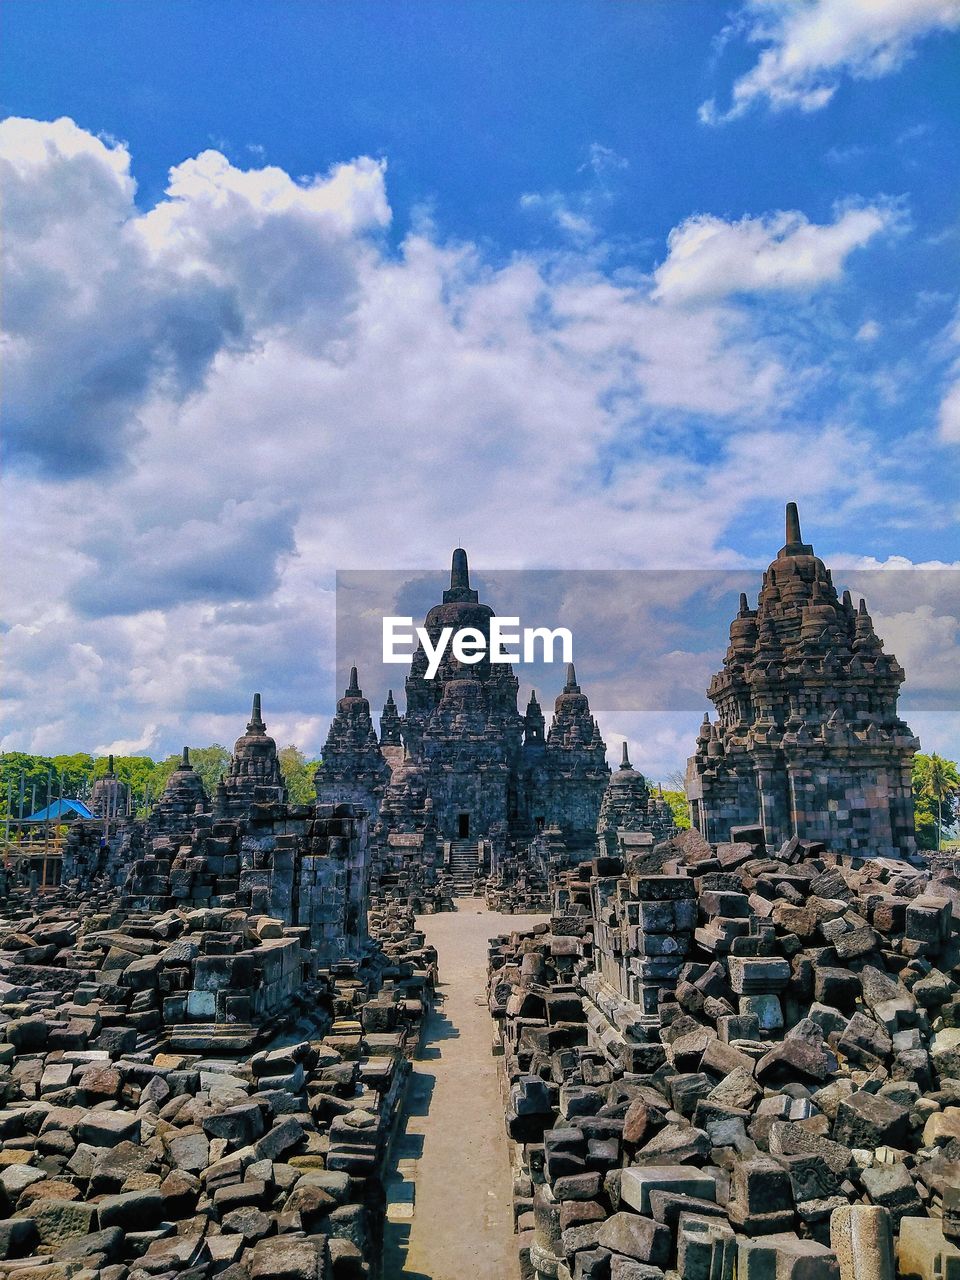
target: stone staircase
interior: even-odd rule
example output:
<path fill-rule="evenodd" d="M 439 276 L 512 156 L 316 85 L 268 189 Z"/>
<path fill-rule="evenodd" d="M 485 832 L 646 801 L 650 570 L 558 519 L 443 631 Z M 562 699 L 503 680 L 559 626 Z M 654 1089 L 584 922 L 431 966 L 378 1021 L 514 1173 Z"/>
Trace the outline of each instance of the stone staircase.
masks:
<path fill-rule="evenodd" d="M 474 890 L 474 882 L 478 867 L 478 841 L 465 839 L 450 841 L 450 858 L 447 869 L 450 879 L 454 896 L 471 896 Z"/>

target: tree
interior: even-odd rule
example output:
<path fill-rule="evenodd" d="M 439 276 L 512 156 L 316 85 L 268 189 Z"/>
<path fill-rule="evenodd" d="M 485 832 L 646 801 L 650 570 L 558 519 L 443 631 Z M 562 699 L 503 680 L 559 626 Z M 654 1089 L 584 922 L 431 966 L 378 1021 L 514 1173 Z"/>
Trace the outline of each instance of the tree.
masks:
<path fill-rule="evenodd" d="M 219 743 L 204 747 L 189 747 L 190 763 L 199 776 L 208 795 L 212 797 L 215 793 L 220 776 L 226 771 L 230 760 L 230 751 Z M 153 793 L 154 799 L 161 792 L 169 776 L 180 764 L 181 756 L 177 754 L 168 757 L 156 766 L 154 777 L 156 789 Z"/>
<path fill-rule="evenodd" d="M 319 761 L 314 760 L 308 761 L 302 751 L 291 743 L 279 750 L 278 755 L 281 770 L 288 792 L 290 802 L 296 804 L 307 804 L 315 801 L 315 789 L 313 779 Z"/>
<path fill-rule="evenodd" d="M 664 788 L 663 797 L 671 809 L 675 825 L 679 829 L 689 829 L 691 825 L 688 804 L 685 793 L 681 790 Z"/>
<path fill-rule="evenodd" d="M 94 772 L 95 761 L 91 754 L 84 752 L 55 755 L 51 762 L 62 786 L 62 794 L 67 797 L 85 800 L 89 798 Z"/>
<path fill-rule="evenodd" d="M 28 816 L 35 811 L 45 806 L 48 778 L 52 778 L 52 796 L 57 795 L 57 779 L 53 767 L 53 761 L 46 757 L 20 752 L 4 752 L 0 757 L 0 803 L 6 815 L 8 795 L 10 800 L 9 812 L 11 817 Z"/>
<path fill-rule="evenodd" d="M 944 826 L 952 826 L 960 814 L 960 772 L 956 763 L 941 757 L 936 753 L 928 754 L 918 753 L 914 757 L 912 775 L 916 831 L 919 846 L 923 848 L 940 850 Z"/>

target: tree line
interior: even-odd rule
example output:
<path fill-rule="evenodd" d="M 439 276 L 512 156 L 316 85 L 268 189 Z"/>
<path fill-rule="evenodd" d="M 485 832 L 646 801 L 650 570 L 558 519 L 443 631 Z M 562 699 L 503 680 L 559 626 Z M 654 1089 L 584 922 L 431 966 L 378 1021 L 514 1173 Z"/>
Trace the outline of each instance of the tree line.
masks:
<path fill-rule="evenodd" d="M 25 817 L 44 808 L 49 796 L 52 802 L 62 796 L 89 803 L 95 781 L 108 773 L 109 757 L 82 752 L 49 756 L 13 751 L 0 754 L 0 816 Z M 130 790 L 132 810 L 138 814 L 145 814 L 162 792 L 167 780 L 180 761 L 180 754 L 175 754 L 158 761 L 146 756 L 114 756 L 114 773 Z M 292 744 L 278 750 L 279 762 L 292 803 L 308 803 L 314 799 L 313 777 L 319 761 L 309 760 L 299 748 Z M 220 777 L 228 768 L 231 752 L 221 744 L 190 748 L 190 762 L 201 778 L 208 794 L 213 795 Z"/>

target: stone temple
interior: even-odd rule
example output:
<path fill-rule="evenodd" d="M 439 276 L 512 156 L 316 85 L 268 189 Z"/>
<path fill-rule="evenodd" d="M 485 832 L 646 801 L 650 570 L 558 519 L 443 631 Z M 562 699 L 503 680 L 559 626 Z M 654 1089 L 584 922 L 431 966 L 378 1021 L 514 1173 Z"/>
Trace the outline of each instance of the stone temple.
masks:
<path fill-rule="evenodd" d="M 355 669 L 334 717 L 315 780 L 320 802 L 359 804 L 378 821 L 380 841 L 424 852 L 422 841 L 486 848 L 483 864 L 488 871 L 505 844 L 529 841 L 546 828 L 558 832 L 568 849 L 591 847 L 609 774 L 601 732 L 570 663 L 549 729 L 535 693 L 522 716 L 517 705 L 519 683 L 510 664 L 491 664 L 487 656 L 474 665 L 461 664 L 448 649 L 433 680 L 426 677 L 427 655 L 419 645 L 405 683 L 406 714 L 400 715 L 391 691 L 384 706 L 379 739 Z M 453 552 L 450 585 L 423 623 L 434 644 L 443 628 L 477 628 L 488 640 L 493 610 L 471 586 L 466 552 L 460 547 Z"/>
<path fill-rule="evenodd" d="M 713 678 L 707 692 L 718 713 L 714 723 L 705 717 L 685 778 L 693 824 L 709 841 L 725 841 L 738 826 L 760 825 L 768 848 L 793 838 L 823 842 L 836 852 L 888 855 L 911 854 L 915 848 L 910 762 L 920 744 L 897 713 L 898 694 L 905 673 L 892 655 L 885 654 L 863 600 L 855 608 L 848 592 L 838 595 L 830 571 L 802 539 L 797 506 L 786 506 L 786 542 L 764 574 L 757 609 L 750 609 L 743 594 L 722 668 Z"/>

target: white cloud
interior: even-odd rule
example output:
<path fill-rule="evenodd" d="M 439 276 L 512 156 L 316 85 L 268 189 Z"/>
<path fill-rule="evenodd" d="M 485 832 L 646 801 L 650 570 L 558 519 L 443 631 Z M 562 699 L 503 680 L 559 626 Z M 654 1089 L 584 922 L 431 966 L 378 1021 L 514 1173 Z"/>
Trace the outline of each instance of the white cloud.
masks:
<path fill-rule="evenodd" d="M 748 0 L 739 13 L 738 27 L 751 43 L 763 46 L 756 64 L 733 84 L 730 107 L 723 113 L 712 99 L 700 107 L 700 119 L 709 124 L 737 118 L 758 102 L 766 102 L 773 111 L 795 108 L 808 113 L 822 108 L 830 101 L 844 76 L 856 79 L 876 79 L 899 69 L 921 39 L 935 33 L 955 31 L 960 27 L 960 0 Z"/>
<path fill-rule="evenodd" d="M 955 444 L 960 443 L 960 381 L 956 381 L 947 390 L 940 405 L 939 416 L 939 429 L 941 438 L 946 442 Z"/>
<path fill-rule="evenodd" d="M 275 168 L 241 170 L 211 151 L 173 168 L 168 193 L 148 212 L 137 209 L 129 155 L 122 144 L 98 140 L 69 122 L 7 121 L 0 129 L 0 160 L 7 164 L 8 332 L 6 527 L 5 746 L 45 750 L 148 739 L 159 749 L 237 736 L 255 688 L 262 689 L 270 730 L 314 753 L 320 747 L 333 690 L 333 572 L 338 566 L 433 566 L 462 538 L 477 564 L 736 565 L 725 531 L 750 505 L 805 494 L 829 511 L 854 493 L 886 498 L 877 452 L 832 427 L 789 427 L 784 419 L 805 376 L 803 354 L 718 285 L 715 273 L 735 267 L 735 292 L 836 282 L 847 254 L 887 225 L 883 209 L 847 210 L 823 228 L 793 214 L 732 224 L 709 220 L 717 245 L 690 246 L 691 222 L 681 224 L 656 278 L 605 274 L 588 248 L 491 264 L 474 244 L 445 245 L 429 227 L 388 248 L 381 235 L 391 216 L 382 164 L 362 158 L 300 183 Z"/>
<path fill-rule="evenodd" d="M 150 724 L 144 727 L 143 733 L 133 738 L 122 738 L 93 747 L 92 754 L 99 756 L 112 754 L 118 756 L 128 756 L 143 753 L 148 753 L 155 745 L 158 735 L 158 725 Z"/>
<path fill-rule="evenodd" d="M 732 222 L 708 215 L 694 215 L 669 232 L 667 259 L 654 271 L 654 297 L 678 303 L 700 302 L 738 293 L 796 289 L 807 290 L 839 279 L 847 256 L 894 223 L 896 213 L 888 206 L 871 205 L 839 211 L 833 224 L 812 224 L 801 212 L 784 212 Z"/>
<path fill-rule="evenodd" d="M 4 285 L 6 450 L 53 474 L 92 472 L 122 465 L 142 434 L 139 412 L 150 393 L 160 387 L 180 400 L 200 389 L 218 352 L 253 350 L 269 331 L 285 329 L 319 353 L 343 337 L 366 247 L 363 233 L 379 231 L 389 220 L 382 165 L 364 158 L 298 185 L 276 167 L 241 172 L 211 150 L 172 169 L 167 198 L 146 215 L 136 210 L 129 154 L 123 144 L 102 142 L 66 119 L 47 124 L 12 117 L 0 123 L 0 178 L 5 190 Z"/>
<path fill-rule="evenodd" d="M 880 336 L 881 328 L 879 324 L 873 320 L 867 320 L 860 326 L 855 335 L 855 339 L 860 342 L 866 343 L 870 343 L 874 341 Z"/>
<path fill-rule="evenodd" d="M 960 357 L 956 357 L 952 361 L 948 377 L 948 381 L 939 406 L 938 421 L 939 435 L 941 440 L 948 444 L 960 444 Z M 944 339 L 944 344 L 949 351 L 954 352 L 960 350 L 960 311 L 958 311 L 948 327 Z"/>

